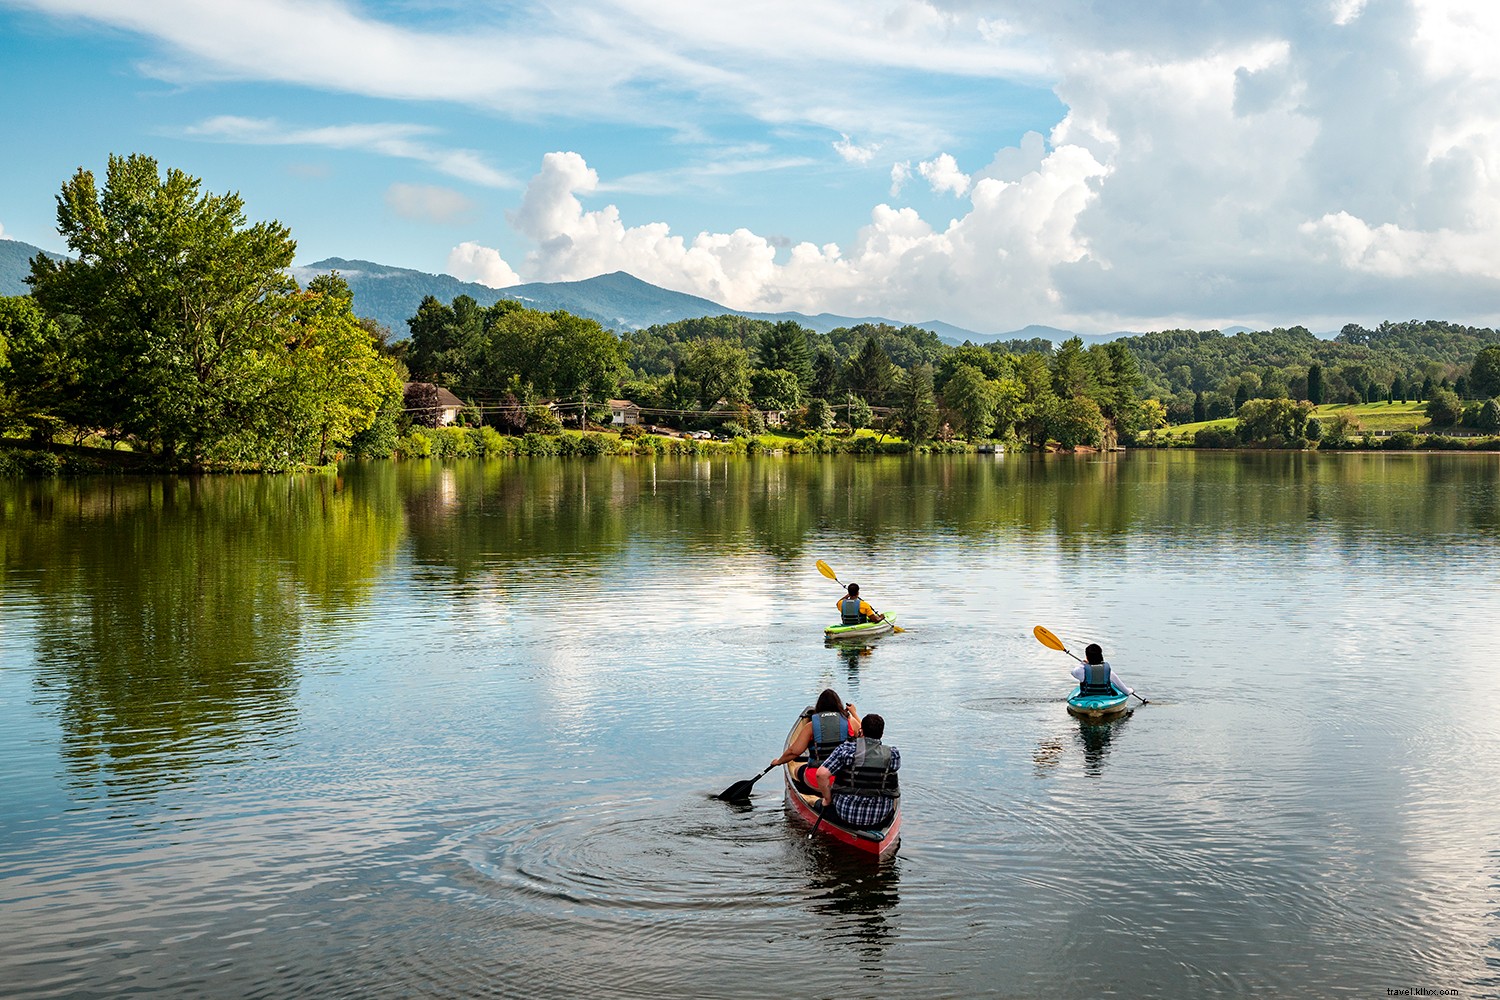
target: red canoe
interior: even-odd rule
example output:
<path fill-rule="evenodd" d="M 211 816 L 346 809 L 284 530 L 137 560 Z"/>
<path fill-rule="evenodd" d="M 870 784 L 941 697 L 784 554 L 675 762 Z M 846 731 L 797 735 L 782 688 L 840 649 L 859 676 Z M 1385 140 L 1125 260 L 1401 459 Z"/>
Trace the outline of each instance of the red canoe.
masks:
<path fill-rule="evenodd" d="M 806 762 L 805 757 L 801 760 L 792 760 L 783 766 L 786 805 L 787 811 L 810 826 L 816 825 L 818 835 L 873 857 L 882 857 L 894 852 L 899 844 L 901 823 L 900 799 L 896 798 L 896 806 L 888 823 L 883 828 L 855 829 L 839 823 L 831 809 L 821 824 L 816 824 L 820 813 L 813 807 L 819 800 L 819 796 L 800 791 L 795 782 L 795 773 L 799 764 Z M 800 721 L 800 717 L 789 732 L 786 744 L 790 743 Z"/>

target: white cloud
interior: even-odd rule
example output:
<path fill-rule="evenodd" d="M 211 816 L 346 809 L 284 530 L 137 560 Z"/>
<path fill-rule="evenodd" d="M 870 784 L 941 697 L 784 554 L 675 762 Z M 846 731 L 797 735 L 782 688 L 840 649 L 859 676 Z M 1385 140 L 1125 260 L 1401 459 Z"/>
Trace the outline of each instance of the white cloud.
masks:
<path fill-rule="evenodd" d="M 261 80 L 387 99 L 457 102 L 529 118 L 560 116 L 610 122 L 629 121 L 679 127 L 685 122 L 715 119 L 722 108 L 775 125 L 791 122 L 816 125 L 838 132 L 938 139 L 963 119 L 960 111 L 935 104 L 918 108 L 901 101 L 904 74 L 921 73 L 961 78 L 1041 80 L 1050 60 L 1033 36 L 998 30 L 999 19 L 946 10 L 927 0 L 828 0 L 814 5 L 792 0 L 706 7 L 688 0 L 591 0 L 558 8 L 541 0 L 469 5 L 461 13 L 425 10 L 422 24 L 404 22 L 399 6 L 376 12 L 347 0 L 134 0 L 9 0 L 14 4 L 136 32 L 158 41 L 163 51 L 141 68 L 168 81 Z"/>
<path fill-rule="evenodd" d="M 906 161 L 893 163 L 890 173 L 891 180 L 890 193 L 891 198 L 898 197 L 906 182 L 910 179 L 911 173 L 910 163 Z"/>
<path fill-rule="evenodd" d="M 950 193 L 960 197 L 969 190 L 970 178 L 960 170 L 954 157 L 944 152 L 934 159 L 921 162 L 918 166 L 918 171 L 929 184 L 935 193 Z"/>
<path fill-rule="evenodd" d="M 464 242 L 452 249 L 447 260 L 447 273 L 462 280 L 475 282 L 495 288 L 505 288 L 522 283 L 521 279 L 500 254 L 497 250 L 472 242 Z"/>
<path fill-rule="evenodd" d="M 851 140 L 847 134 L 843 134 L 840 139 L 832 144 L 834 149 L 845 162 L 861 165 L 866 165 L 873 159 L 880 147 L 879 143 L 868 145 L 861 145 Z"/>
<path fill-rule="evenodd" d="M 513 178 L 485 163 L 479 153 L 461 149 L 447 149 L 433 145 L 425 139 L 438 131 L 428 126 L 402 123 L 379 123 L 305 127 L 286 126 L 274 119 L 260 119 L 226 115 L 214 117 L 182 130 L 185 136 L 215 141 L 266 145 L 311 146 L 368 151 L 390 157 L 419 161 L 440 172 L 456 178 L 489 187 L 506 188 L 518 186 Z"/>
<path fill-rule="evenodd" d="M 453 189 L 436 186 L 401 183 L 392 183 L 385 193 L 385 204 L 400 217 L 418 221 L 440 223 L 450 223 L 471 218 L 475 211 L 475 203 L 468 197 Z"/>
<path fill-rule="evenodd" d="M 1073 146 L 1055 149 L 1015 182 L 986 177 L 972 186 L 970 212 L 936 231 L 912 209 L 877 205 L 847 251 L 835 244 L 797 243 L 780 262 L 774 241 L 742 228 L 729 233 L 700 233 L 691 240 L 673 234 L 664 222 L 627 226 L 615 204 L 588 211 L 580 199 L 599 190 L 599 175 L 575 152 L 548 153 L 510 221 L 535 247 L 526 257 L 526 270 L 537 280 L 576 280 L 621 269 L 661 286 L 704 296 L 734 309 L 832 311 L 856 315 L 878 312 L 896 318 L 915 319 L 943 315 L 989 329 L 1026 323 L 1040 310 L 1055 311 L 1058 299 L 1047 278 L 1052 267 L 1084 258 L 1089 250 L 1073 229 L 1077 218 L 1094 197 L 1092 183 L 1107 172 L 1086 150 Z"/>
<path fill-rule="evenodd" d="M 7 238 L 5 234 L 5 229 L 3 225 L 4 224 L 0 224 L 0 239 L 4 239 Z"/>

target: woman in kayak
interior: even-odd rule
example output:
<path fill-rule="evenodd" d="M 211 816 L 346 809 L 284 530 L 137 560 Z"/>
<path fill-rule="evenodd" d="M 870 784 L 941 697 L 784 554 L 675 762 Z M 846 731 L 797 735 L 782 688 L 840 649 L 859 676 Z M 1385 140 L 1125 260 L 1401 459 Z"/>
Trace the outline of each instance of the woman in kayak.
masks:
<path fill-rule="evenodd" d="M 862 733 L 860 718 L 853 703 L 845 703 L 835 690 L 830 688 L 823 691 L 814 705 L 805 710 L 801 719 L 783 754 L 771 762 L 771 768 L 785 764 L 806 754 L 809 762 L 798 766 L 795 777 L 801 784 L 803 771 L 810 766 L 814 769 L 835 749 L 846 740 L 858 738 Z"/>
<path fill-rule="evenodd" d="M 836 603 L 841 615 L 841 623 L 846 626 L 860 624 L 866 622 L 878 622 L 884 620 L 884 616 L 875 612 L 871 606 L 860 598 L 858 584 L 850 583 L 847 587 L 847 595 Z"/>
<path fill-rule="evenodd" d="M 1080 693 L 1085 695 L 1117 693 L 1139 697 L 1133 689 L 1127 685 L 1104 659 L 1101 647 L 1097 644 L 1089 644 L 1085 650 L 1086 663 L 1073 667 L 1070 674 L 1080 683 Z M 1142 704 L 1148 703 L 1142 696 Z"/>

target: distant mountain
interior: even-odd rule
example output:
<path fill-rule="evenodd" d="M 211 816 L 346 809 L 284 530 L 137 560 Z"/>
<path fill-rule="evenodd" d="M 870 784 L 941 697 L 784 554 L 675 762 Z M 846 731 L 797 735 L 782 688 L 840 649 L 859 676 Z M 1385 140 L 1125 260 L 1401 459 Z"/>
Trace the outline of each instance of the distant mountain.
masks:
<path fill-rule="evenodd" d="M 30 286 L 25 283 L 25 279 L 30 273 L 30 260 L 39 252 L 55 259 L 63 259 L 58 255 L 45 251 L 40 248 L 23 242 L 5 239 L 0 239 L 0 295 L 9 296 L 30 294 Z"/>
<path fill-rule="evenodd" d="M 821 333 L 866 324 L 910 325 L 931 331 L 949 345 L 1043 338 L 1057 343 L 1073 335 L 1070 331 L 1036 325 L 1000 334 L 983 334 L 936 319 L 912 324 L 877 316 L 851 317 L 828 313 L 809 315 L 797 312 L 766 313 L 732 309 L 705 298 L 661 288 L 621 271 L 579 281 L 529 283 L 498 289 L 443 274 L 435 274 L 355 259 L 331 258 L 290 269 L 303 286 L 316 275 L 337 271 L 350 285 L 356 313 L 387 325 L 398 339 L 408 335 L 407 319 L 414 314 L 425 295 L 432 295 L 444 303 L 466 294 L 485 307 L 505 297 L 542 311 L 565 310 L 615 330 L 630 330 L 692 318 L 730 314 L 774 322 L 790 320 Z M 30 259 L 39 252 L 59 256 L 22 242 L 0 239 L 0 295 L 29 294 L 24 278 L 30 273 Z M 1083 336 L 1086 342 L 1109 340 L 1122 334 Z"/>
<path fill-rule="evenodd" d="M 562 310 L 593 320 L 610 329 L 629 330 L 691 318 L 729 314 L 777 322 L 790 319 L 818 332 L 827 333 L 835 328 L 884 323 L 899 327 L 907 324 L 880 317 L 848 317 L 825 313 L 812 316 L 795 312 L 761 313 L 733 309 L 701 297 L 660 288 L 621 271 L 579 281 L 529 283 L 498 289 L 444 275 L 388 266 L 368 261 L 331 258 L 291 269 L 302 284 L 317 275 L 337 271 L 352 288 L 356 313 L 386 324 L 398 338 L 408 335 L 407 319 L 415 313 L 423 297 L 429 294 L 446 303 L 459 295 L 468 295 L 485 307 L 505 297 L 543 311 Z M 911 324 L 931 331 L 947 342 L 957 344 L 966 339 L 981 342 L 994 338 L 945 323 L 935 321 Z"/>

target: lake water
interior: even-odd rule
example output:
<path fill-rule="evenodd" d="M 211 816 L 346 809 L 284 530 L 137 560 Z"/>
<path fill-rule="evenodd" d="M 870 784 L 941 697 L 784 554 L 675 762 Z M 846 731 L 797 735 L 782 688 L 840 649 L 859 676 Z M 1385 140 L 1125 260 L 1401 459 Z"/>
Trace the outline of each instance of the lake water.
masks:
<path fill-rule="evenodd" d="M 1143 453 L 1111 456 L 638 460 L 379 465 L 308 477 L 0 483 L 0 992 L 5 997 L 819 996 L 958 997 L 1386 996 L 1393 988 L 1500 997 L 1500 455 Z M 826 685 L 888 721 L 887 741 L 902 750 L 903 847 L 880 866 L 813 842 L 783 811 L 778 774 L 762 778 L 748 807 L 710 797 L 774 758 L 796 713 Z M 1031 637 L 1042 623 L 1078 650 L 1092 640 L 1152 703 L 1113 725 L 1088 727 L 1064 713 L 1071 661 Z M 858 648 L 828 648 L 820 637 L 840 590 L 814 570 L 820 557 L 910 630 Z"/>

